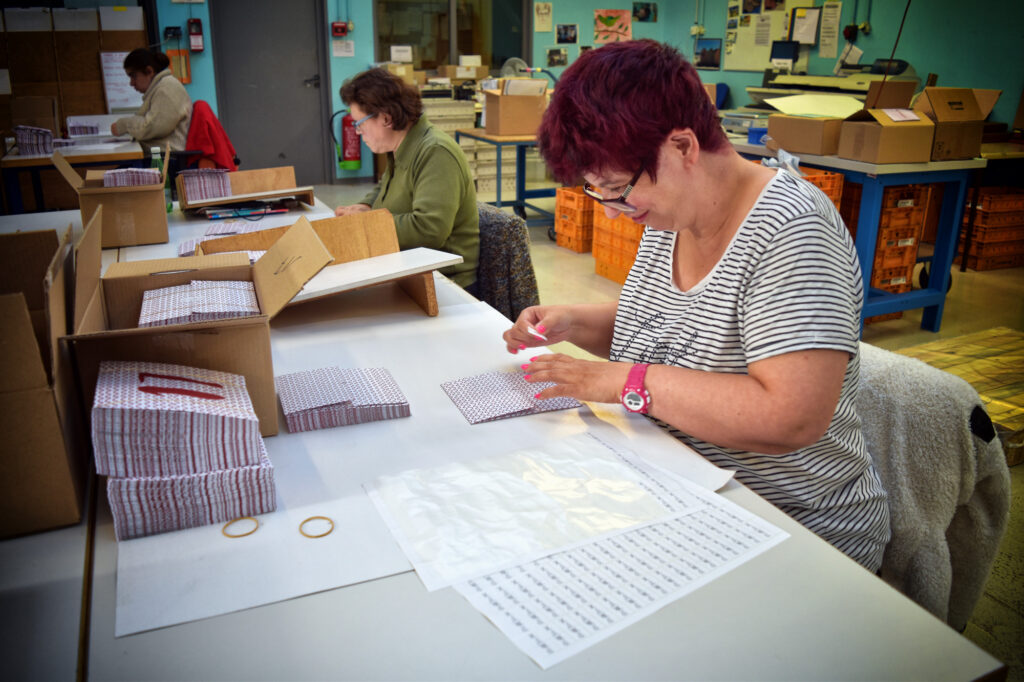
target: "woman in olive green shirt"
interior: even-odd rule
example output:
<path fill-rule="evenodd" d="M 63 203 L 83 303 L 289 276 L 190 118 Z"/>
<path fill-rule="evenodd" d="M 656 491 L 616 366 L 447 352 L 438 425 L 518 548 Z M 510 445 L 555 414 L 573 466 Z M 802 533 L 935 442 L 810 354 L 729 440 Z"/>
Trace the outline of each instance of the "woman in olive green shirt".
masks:
<path fill-rule="evenodd" d="M 477 265 L 479 257 L 479 218 L 474 184 L 467 161 L 460 147 L 450 135 L 437 129 L 422 115 L 423 107 L 418 91 L 384 69 L 373 68 L 347 80 L 341 89 L 341 99 L 348 106 L 358 132 L 373 153 L 387 154 L 388 165 L 378 184 L 359 204 L 338 207 L 335 212 L 337 216 L 386 207 L 394 217 L 400 249 L 427 247 L 463 256 L 464 262 L 440 271 L 471 293 L 475 291 Z"/>

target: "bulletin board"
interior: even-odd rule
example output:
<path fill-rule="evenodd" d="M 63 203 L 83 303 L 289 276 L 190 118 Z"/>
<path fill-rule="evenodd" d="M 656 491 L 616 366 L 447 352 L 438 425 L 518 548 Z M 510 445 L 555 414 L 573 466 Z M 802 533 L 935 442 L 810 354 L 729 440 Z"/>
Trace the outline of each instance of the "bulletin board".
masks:
<path fill-rule="evenodd" d="M 723 69 L 738 71 L 762 71 L 770 66 L 771 41 L 787 39 L 788 19 L 793 8 L 814 6 L 814 0 L 728 0 L 727 8 Z"/>
<path fill-rule="evenodd" d="M 104 90 L 108 113 L 134 113 L 141 107 L 143 98 L 141 93 L 137 92 L 131 85 L 123 65 L 124 60 L 129 52 L 101 52 L 100 56 Z"/>

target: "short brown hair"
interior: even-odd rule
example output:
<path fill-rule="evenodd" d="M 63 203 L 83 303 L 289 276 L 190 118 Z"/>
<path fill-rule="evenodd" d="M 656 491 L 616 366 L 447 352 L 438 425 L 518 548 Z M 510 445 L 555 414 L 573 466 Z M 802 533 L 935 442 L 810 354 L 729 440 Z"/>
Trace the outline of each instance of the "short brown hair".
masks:
<path fill-rule="evenodd" d="M 347 105 L 357 104 L 367 115 L 384 113 L 390 117 L 394 130 L 404 130 L 415 124 L 422 115 L 423 107 L 418 90 L 383 68 L 375 67 L 361 73 L 345 81 L 340 91 L 341 100 Z"/>

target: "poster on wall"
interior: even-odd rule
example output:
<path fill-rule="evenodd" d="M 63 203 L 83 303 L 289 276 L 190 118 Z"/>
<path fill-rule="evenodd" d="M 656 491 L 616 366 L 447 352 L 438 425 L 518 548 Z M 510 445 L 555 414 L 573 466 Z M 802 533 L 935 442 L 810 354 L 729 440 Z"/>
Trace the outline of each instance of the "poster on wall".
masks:
<path fill-rule="evenodd" d="M 633 11 L 632 16 L 635 21 L 657 23 L 657 2 L 633 2 Z"/>
<path fill-rule="evenodd" d="M 622 41 L 632 40 L 632 19 L 630 10 L 607 9 L 594 10 L 594 44 L 603 44 Z"/>
<path fill-rule="evenodd" d="M 770 52 L 772 41 L 788 39 L 790 14 L 795 8 L 812 8 L 815 0 L 749 0 L 728 0 L 726 18 L 724 47 L 720 69 L 731 71 L 763 71 L 771 66 Z M 806 70 L 806 55 L 804 57 L 799 69 Z"/>
<path fill-rule="evenodd" d="M 563 67 L 568 65 L 568 52 L 567 48 L 549 48 L 547 51 L 547 67 Z"/>
<path fill-rule="evenodd" d="M 560 44 L 574 44 L 578 42 L 578 24 L 556 24 L 556 42 Z"/>
<path fill-rule="evenodd" d="M 699 69 L 716 69 L 720 69 L 722 50 L 722 39 L 718 38 L 697 38 L 695 48 L 695 66 Z"/>
<path fill-rule="evenodd" d="M 552 2 L 534 2 L 534 32 L 551 32 L 553 24 Z"/>

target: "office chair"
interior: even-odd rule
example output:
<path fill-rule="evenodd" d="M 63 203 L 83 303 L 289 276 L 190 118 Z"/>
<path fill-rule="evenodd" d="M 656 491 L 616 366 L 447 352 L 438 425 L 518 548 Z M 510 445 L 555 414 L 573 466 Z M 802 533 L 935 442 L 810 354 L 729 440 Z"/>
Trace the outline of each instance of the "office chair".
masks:
<path fill-rule="evenodd" d="M 480 238 L 479 258 L 477 274 L 478 297 L 514 322 L 522 310 L 530 306 L 539 304 L 539 295 L 531 257 L 529 233 L 525 221 L 520 217 L 506 213 L 488 203 L 478 202 Z"/>
<path fill-rule="evenodd" d="M 1010 498 L 1010 476 L 1000 441 L 976 391 L 962 379 L 915 359 L 860 343 L 860 383 L 857 405 L 866 446 L 889 496 L 892 537 L 885 551 L 880 573 L 884 580 L 959 632 L 963 630 L 983 591 L 1008 522 Z"/>

